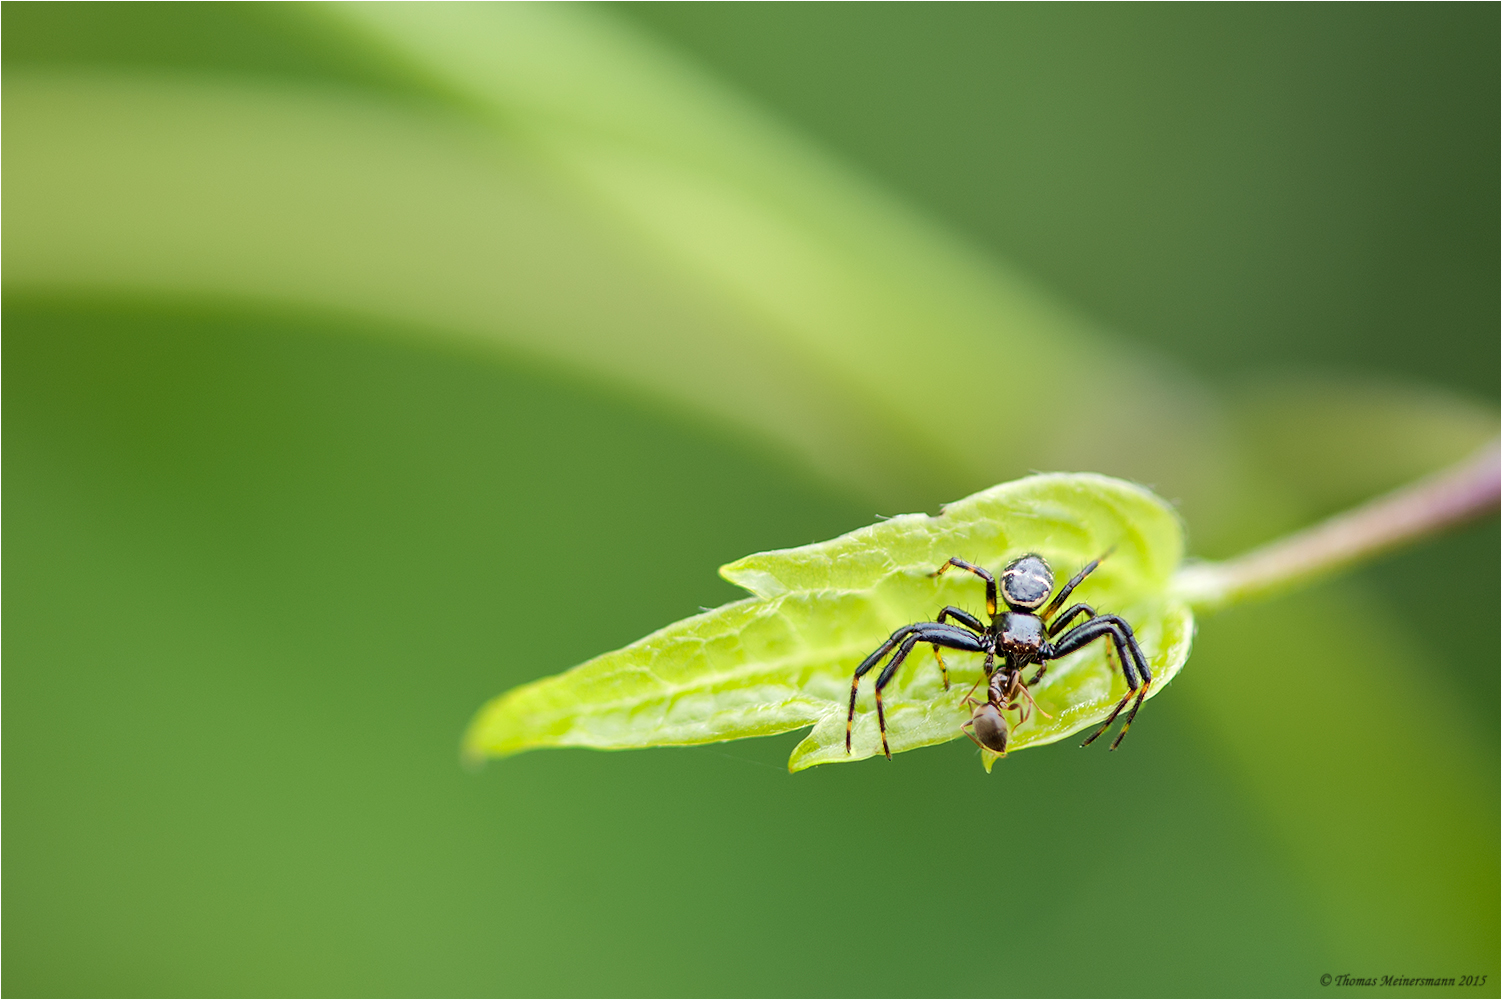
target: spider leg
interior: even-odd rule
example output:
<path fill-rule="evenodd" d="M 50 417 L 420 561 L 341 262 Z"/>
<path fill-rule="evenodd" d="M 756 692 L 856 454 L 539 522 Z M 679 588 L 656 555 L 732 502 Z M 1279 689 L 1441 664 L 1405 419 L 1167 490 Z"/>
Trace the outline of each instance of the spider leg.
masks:
<path fill-rule="evenodd" d="M 1109 644 L 1105 647 L 1105 658 L 1108 664 L 1108 668 L 1114 671 L 1122 669 L 1117 665 L 1122 661 L 1122 654 L 1119 648 L 1119 642 L 1113 636 L 1113 642 Z M 1113 649 L 1115 652 L 1113 656 Z"/>
<path fill-rule="evenodd" d="M 1074 589 L 1098 567 L 1100 563 L 1114 552 L 1114 546 L 1081 569 L 1061 590 L 1048 605 L 1041 614 L 1045 622 L 1062 606 Z"/>
<path fill-rule="evenodd" d="M 1110 614 L 1099 614 L 1070 630 L 1053 648 L 1050 659 L 1061 657 L 1079 648 L 1104 634 L 1111 634 L 1116 651 L 1122 662 L 1123 670 L 1130 682 L 1129 664 L 1135 665 L 1137 675 L 1147 682 L 1153 678 L 1130 624 L 1118 616 Z"/>
<path fill-rule="evenodd" d="M 920 641 L 971 652 L 981 652 L 983 648 L 980 639 L 970 633 L 952 626 L 929 625 L 907 637 L 879 676 L 875 686 L 875 696 L 883 753 L 890 759 L 891 755 L 887 740 L 882 691 L 892 679 L 915 644 Z"/>
<path fill-rule="evenodd" d="M 950 688 L 950 683 L 946 664 L 940 652 L 941 647 L 937 644 L 932 644 L 931 648 L 940 670 L 944 688 L 947 692 Z"/>
<path fill-rule="evenodd" d="M 891 652 L 894 647 L 905 637 L 922 626 L 913 624 L 898 629 L 880 646 L 874 651 L 857 667 L 853 677 L 847 722 L 846 745 L 848 754 L 851 749 L 851 732 L 855 711 L 859 683 L 862 677 Z"/>
<path fill-rule="evenodd" d="M 980 577 L 986 584 L 986 600 L 987 612 L 993 619 L 997 613 L 997 592 L 996 583 L 993 575 L 983 568 L 958 558 L 954 557 L 938 568 L 932 575 L 936 577 L 942 575 L 949 567 L 953 566 L 970 572 Z"/>
<path fill-rule="evenodd" d="M 1114 751 L 1121 742 L 1133 721 L 1139 709 L 1152 682 L 1149 680 L 1144 683 L 1140 689 L 1135 702 L 1115 740 L 1111 743 L 1109 750 Z"/>
<path fill-rule="evenodd" d="M 1129 690 L 1116 705 L 1105 721 L 1081 744 L 1082 748 L 1088 746 L 1107 730 L 1114 721 L 1127 702 L 1132 698 L 1134 691 Z M 1115 743 L 1111 746 L 1114 750 Z"/>
<path fill-rule="evenodd" d="M 1074 619 L 1081 614 L 1086 615 L 1087 619 L 1097 617 L 1097 612 L 1089 604 L 1079 603 L 1072 606 L 1050 624 L 1047 629 L 1047 635 L 1051 638 L 1066 630 Z"/>
<path fill-rule="evenodd" d="M 1109 637 L 1121 662 L 1122 672 L 1129 690 L 1118 703 L 1103 724 L 1080 745 L 1087 746 L 1107 730 L 1133 695 L 1137 695 L 1137 702 L 1128 718 L 1128 725 L 1135 714 L 1153 679 L 1144 657 L 1129 624 L 1115 615 L 1097 615 L 1071 630 L 1052 648 L 1053 658 L 1066 655 L 1099 638 Z M 1112 744 L 1113 749 L 1120 743 L 1121 735 Z"/>
<path fill-rule="evenodd" d="M 986 632 L 986 626 L 975 616 L 955 606 L 947 606 L 940 611 L 935 620 L 936 624 L 945 624 L 946 617 L 954 619 L 966 628 L 977 633 L 982 633 Z"/>
<path fill-rule="evenodd" d="M 1079 603 L 1069 608 L 1066 612 L 1047 627 L 1046 634 L 1050 639 L 1066 629 L 1071 621 L 1080 614 L 1087 614 L 1091 619 L 1099 616 L 1089 604 Z M 1040 661 L 1038 670 L 1027 686 L 1037 686 L 1048 670 L 1048 661 Z M 1107 659 L 1110 660 L 1108 647 Z"/>
<path fill-rule="evenodd" d="M 939 612 L 935 620 L 937 624 L 944 624 L 946 617 L 953 618 L 966 628 L 979 633 L 984 633 L 987 629 L 977 618 L 965 611 L 953 606 L 947 606 Z M 946 691 L 950 689 L 949 677 L 947 671 L 947 666 L 941 654 L 939 645 L 933 644 L 932 649 L 939 666 L 944 685 Z"/>
<path fill-rule="evenodd" d="M 1137 670 L 1138 677 L 1145 683 L 1150 683 L 1153 678 L 1141 648 L 1129 623 L 1115 615 L 1104 614 L 1095 616 L 1093 620 L 1108 622 L 1116 626 L 1121 640 L 1115 644 L 1117 653 L 1122 662 L 1124 674 L 1127 657 L 1125 653 L 1129 652 Z M 1127 650 L 1121 649 L 1123 641 Z"/>
<path fill-rule="evenodd" d="M 935 645 L 970 651 L 982 651 L 981 640 L 976 636 L 956 626 L 931 622 L 921 622 L 899 628 L 858 666 L 854 674 L 847 718 L 846 746 L 848 755 L 851 751 L 852 729 L 860 680 L 900 644 L 897 654 L 879 676 L 877 687 L 878 714 L 882 721 L 883 742 L 885 747 L 885 731 L 880 692 L 916 642 L 927 641 Z"/>
<path fill-rule="evenodd" d="M 875 691 L 875 700 L 883 753 L 890 761 L 891 755 L 887 740 L 884 707 L 882 697 L 882 688 L 900 666 L 917 641 L 915 637 L 905 640 L 878 679 Z M 849 735 L 847 725 L 847 740 Z"/>

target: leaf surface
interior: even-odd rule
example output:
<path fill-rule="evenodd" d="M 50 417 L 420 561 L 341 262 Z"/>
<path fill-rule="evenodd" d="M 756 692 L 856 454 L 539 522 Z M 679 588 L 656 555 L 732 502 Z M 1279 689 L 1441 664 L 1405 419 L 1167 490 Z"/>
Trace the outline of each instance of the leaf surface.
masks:
<path fill-rule="evenodd" d="M 814 730 L 792 752 L 790 769 L 868 757 L 881 752 L 869 675 L 862 686 L 850 755 L 843 740 L 854 666 L 899 626 L 932 618 L 948 603 L 984 615 L 984 586 L 968 573 L 931 574 L 953 555 L 996 570 L 1021 553 L 1038 552 L 1052 564 L 1059 585 L 1086 563 L 1109 549 L 1113 553 L 1074 594 L 1100 611 L 1118 613 L 1132 623 L 1156 680 L 1152 695 L 1183 666 L 1193 637 L 1193 614 L 1166 589 L 1184 549 L 1181 523 L 1168 504 L 1141 487 L 1101 475 L 1038 475 L 997 486 L 950 505 L 940 515 L 906 514 L 817 544 L 750 555 L 722 568 L 720 573 L 755 596 L 667 626 L 637 642 L 496 698 L 481 710 L 465 739 L 466 753 L 474 759 L 553 745 L 613 749 L 705 743 L 786 732 L 812 725 Z M 970 713 L 961 700 L 983 672 L 980 654 L 946 653 L 952 687 L 946 692 L 933 657 L 913 655 L 884 693 L 892 752 L 954 740 Z M 1101 641 L 1053 663 L 1033 694 L 1039 710 L 1013 730 L 1013 749 L 1053 742 L 1101 721 L 1127 689 Z"/>

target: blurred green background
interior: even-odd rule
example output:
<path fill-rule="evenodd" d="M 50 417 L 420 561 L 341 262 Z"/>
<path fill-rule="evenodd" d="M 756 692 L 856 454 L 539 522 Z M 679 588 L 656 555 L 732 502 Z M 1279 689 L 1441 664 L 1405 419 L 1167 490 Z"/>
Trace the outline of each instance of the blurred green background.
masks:
<path fill-rule="evenodd" d="M 1496 6 L 1094 7 L 647 4 L 603 8 L 36 3 L 4 6 L 6 638 L 4 991 L 13 994 L 1301 994 L 1335 973 L 1498 978 L 1498 529 L 1495 517 L 1296 595 L 1203 620 L 1190 664 L 1114 755 L 1059 745 L 1014 756 L 987 777 L 968 743 L 789 777 L 790 736 L 692 750 L 532 753 L 465 773 L 456 756 L 462 726 L 485 699 L 738 595 L 713 569 L 749 551 L 813 541 L 1042 467 L 1126 474 L 1181 502 L 1195 553 L 1222 557 L 1461 457 L 1496 433 L 1498 399 Z"/>

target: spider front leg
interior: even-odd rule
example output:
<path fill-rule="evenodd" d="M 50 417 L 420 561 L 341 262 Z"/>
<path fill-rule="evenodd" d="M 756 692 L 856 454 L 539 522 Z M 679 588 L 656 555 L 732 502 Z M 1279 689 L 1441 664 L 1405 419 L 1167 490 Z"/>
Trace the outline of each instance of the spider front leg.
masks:
<path fill-rule="evenodd" d="M 852 692 L 847 722 L 846 744 L 847 754 L 851 752 L 854 713 L 860 678 L 877 664 L 897 645 L 897 650 L 878 678 L 875 687 L 875 697 L 883 751 L 889 760 L 891 755 L 887 740 L 884 706 L 882 692 L 915 645 L 920 642 L 968 652 L 986 652 L 981 638 L 959 627 L 934 623 L 921 623 L 901 628 L 858 667 L 852 685 Z"/>
<path fill-rule="evenodd" d="M 1111 555 L 1115 548 L 1114 546 L 1088 564 L 1072 577 L 1041 613 L 1041 617 L 1046 621 L 1061 607 L 1073 591 L 1077 587 L 1099 566 L 1102 561 Z"/>
<path fill-rule="evenodd" d="M 1080 745 L 1087 746 L 1107 730 L 1128 702 L 1136 694 L 1136 701 L 1123 726 L 1109 749 L 1114 750 L 1125 736 L 1152 683 L 1152 676 L 1130 625 L 1115 615 L 1097 615 L 1069 631 L 1052 649 L 1050 659 L 1064 656 L 1097 639 L 1109 637 L 1121 661 L 1123 674 L 1129 689 L 1101 726 Z"/>
<path fill-rule="evenodd" d="M 930 575 L 937 577 L 942 575 L 952 566 L 965 570 L 981 578 L 986 583 L 986 606 L 988 615 L 994 619 L 998 611 L 997 596 L 997 588 L 994 576 L 987 570 L 954 556 Z"/>
<path fill-rule="evenodd" d="M 855 711 L 859 683 L 862 677 L 884 658 L 906 637 L 927 623 L 920 623 L 902 627 L 895 632 L 857 667 L 853 677 L 847 722 L 846 744 L 847 754 L 851 753 L 851 733 Z"/>

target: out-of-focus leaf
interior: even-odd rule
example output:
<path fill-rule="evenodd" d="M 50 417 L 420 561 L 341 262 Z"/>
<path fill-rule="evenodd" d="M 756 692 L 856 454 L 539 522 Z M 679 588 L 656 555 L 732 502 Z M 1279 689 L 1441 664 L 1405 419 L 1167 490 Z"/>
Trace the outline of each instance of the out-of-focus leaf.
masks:
<path fill-rule="evenodd" d="M 617 748 L 694 744 L 785 732 L 813 724 L 814 730 L 793 752 L 790 769 L 868 757 L 881 752 L 868 679 L 859 706 L 852 754 L 845 754 L 844 738 L 853 666 L 899 626 L 931 618 L 947 603 L 979 609 L 983 586 L 969 574 L 931 576 L 952 555 L 994 568 L 1029 550 L 1044 555 L 1062 580 L 1110 548 L 1115 551 L 1077 592 L 1080 598 L 1131 620 L 1156 679 L 1153 694 L 1175 675 L 1188 656 L 1194 625 L 1189 609 L 1167 597 L 1166 586 L 1182 555 L 1182 530 L 1172 509 L 1143 488 L 1097 475 L 1048 475 L 1003 484 L 950 505 L 939 515 L 906 514 L 816 545 L 751 555 L 723 568 L 721 573 L 756 596 L 668 626 L 629 646 L 501 696 L 481 710 L 464 742 L 471 757 L 499 756 L 548 745 Z M 1054 663 L 1033 693 L 1039 710 L 1013 731 L 1012 748 L 1050 743 L 1102 720 L 1127 689 L 1101 642 Z M 890 748 L 896 752 L 955 739 L 970 713 L 960 700 L 982 674 L 979 654 L 948 654 L 953 688 L 945 692 L 938 669 L 927 656 L 909 662 L 886 692 Z"/>
<path fill-rule="evenodd" d="M 1025 280 L 907 210 L 669 52 L 596 10 L 501 5 L 385 7 L 327 7 L 326 18 L 457 97 L 449 108 L 312 85 L 297 88 L 187 74 L 11 72 L 7 77 L 7 178 L 28 196 L 8 206 L 6 287 L 243 298 L 317 306 L 536 357 L 711 418 L 787 450 L 830 480 L 861 491 L 889 510 L 966 492 L 1034 469 L 1089 468 L 1155 484 L 1196 516 L 1230 497 L 1217 407 L 1187 382 L 1111 341 Z M 1051 406 L 1015 394 L 1055 383 L 1069 391 Z M 932 364 L 915 371 L 910 352 L 920 342 Z"/>

